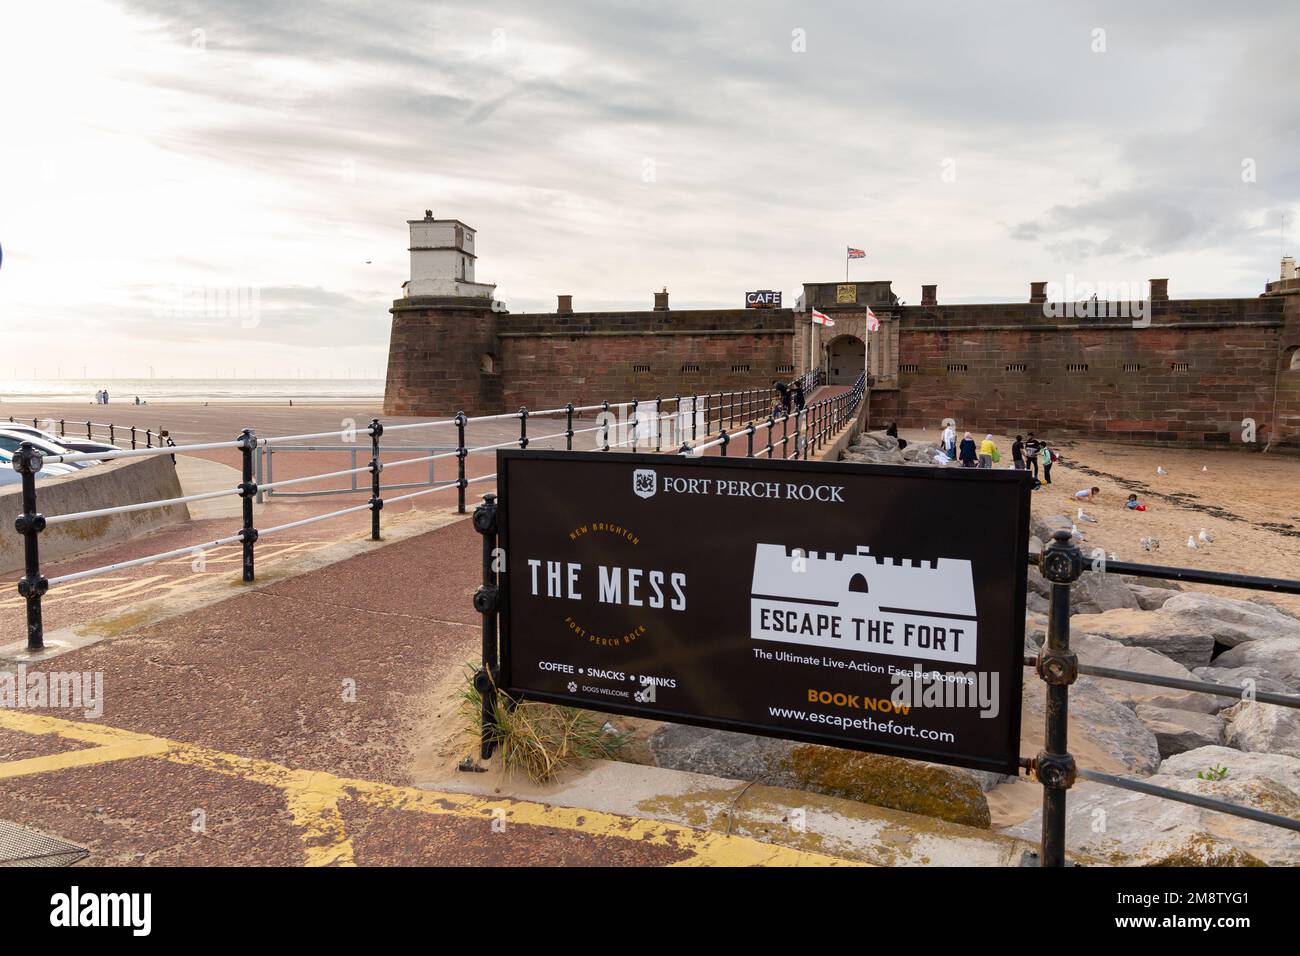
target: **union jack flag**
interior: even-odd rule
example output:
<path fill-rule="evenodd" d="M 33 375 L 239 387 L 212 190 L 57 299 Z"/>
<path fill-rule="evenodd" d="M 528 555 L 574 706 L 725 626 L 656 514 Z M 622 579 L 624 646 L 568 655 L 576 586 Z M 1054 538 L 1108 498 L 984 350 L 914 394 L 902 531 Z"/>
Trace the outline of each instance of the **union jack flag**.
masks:
<path fill-rule="evenodd" d="M 865 258 L 865 251 L 863 250 L 852 247 L 847 247 L 847 259 L 858 259 Z"/>

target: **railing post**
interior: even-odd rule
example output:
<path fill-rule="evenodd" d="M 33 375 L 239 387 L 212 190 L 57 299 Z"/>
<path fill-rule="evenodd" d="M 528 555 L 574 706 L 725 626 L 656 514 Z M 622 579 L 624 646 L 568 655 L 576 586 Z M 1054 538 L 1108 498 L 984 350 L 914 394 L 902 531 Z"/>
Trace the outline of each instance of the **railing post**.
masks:
<path fill-rule="evenodd" d="M 137 447 L 136 438 L 136 427 L 133 425 L 130 430 L 131 440 L 131 448 L 134 449 Z"/>
<path fill-rule="evenodd" d="M 245 583 L 255 581 L 254 562 L 254 547 L 258 534 L 253 522 L 253 506 L 258 487 L 254 480 L 253 461 L 253 450 L 257 443 L 256 437 L 253 431 L 246 428 L 241 433 L 239 440 L 242 457 L 242 481 L 239 487 L 242 504 L 243 527 L 240 532 L 243 555 L 242 579 Z"/>
<path fill-rule="evenodd" d="M 383 502 L 381 495 L 381 474 L 383 466 L 380 460 L 380 437 L 385 429 L 377 418 L 371 421 L 369 428 L 371 436 L 372 456 L 370 464 L 371 476 L 371 537 L 373 541 L 380 541 L 380 521 Z"/>
<path fill-rule="evenodd" d="M 783 427 L 782 445 L 783 451 L 783 459 L 790 458 L 789 449 L 789 413 L 787 412 L 783 417 L 782 421 Z"/>
<path fill-rule="evenodd" d="M 115 444 L 115 427 L 111 422 L 109 425 L 109 444 Z"/>
<path fill-rule="evenodd" d="M 455 420 L 457 431 L 458 505 L 458 513 L 462 514 L 466 513 L 465 491 L 467 486 L 466 473 L 466 462 L 467 454 L 465 430 L 467 419 L 462 409 L 456 413 Z"/>
<path fill-rule="evenodd" d="M 153 434 L 151 429 L 146 429 L 146 448 L 153 448 L 152 442 L 152 438 Z"/>
<path fill-rule="evenodd" d="M 93 440 L 92 425 L 91 421 L 86 421 L 87 440 Z M 33 427 L 37 426 L 35 418 L 33 421 Z"/>
<path fill-rule="evenodd" d="M 795 431 L 794 435 L 795 445 L 795 459 L 807 458 L 803 453 L 801 429 L 801 418 L 804 413 L 804 409 L 797 409 L 795 413 Z"/>
<path fill-rule="evenodd" d="M 608 452 L 610 447 L 609 442 L 609 403 L 607 399 L 602 402 L 604 431 L 603 432 L 603 451 Z"/>
<path fill-rule="evenodd" d="M 747 450 L 746 457 L 753 458 L 753 438 L 755 429 L 752 420 L 747 424 Z"/>
<path fill-rule="evenodd" d="M 520 431 L 519 448 L 526 449 L 528 445 L 527 428 L 528 411 L 526 406 L 521 406 L 518 413 L 520 420 Z"/>
<path fill-rule="evenodd" d="M 770 413 L 767 420 L 767 437 L 766 448 L 767 458 L 771 461 L 773 450 L 773 440 L 774 418 Z"/>
<path fill-rule="evenodd" d="M 266 493 L 262 488 L 262 462 L 266 457 L 267 450 L 259 445 L 257 449 L 257 457 L 254 461 L 253 466 L 253 479 L 257 484 L 257 503 L 260 505 L 266 501 Z"/>
<path fill-rule="evenodd" d="M 59 437 L 66 437 L 65 423 L 65 419 L 60 419 L 59 426 Z M 12 421 L 12 416 L 10 420 Z"/>
<path fill-rule="evenodd" d="M 1076 780 L 1077 770 L 1074 759 L 1068 750 L 1068 689 L 1077 678 L 1079 662 L 1069 646 L 1069 610 L 1071 586 L 1082 573 L 1083 557 L 1067 529 L 1054 532 L 1053 539 L 1039 556 L 1039 566 L 1044 577 L 1051 582 L 1047 635 L 1036 662 L 1037 674 L 1047 685 L 1045 748 L 1030 763 L 1043 788 L 1043 807 L 1039 865 L 1045 867 L 1061 867 L 1065 864 L 1066 793 Z"/>
<path fill-rule="evenodd" d="M 572 441 L 574 433 L 573 426 L 573 422 L 574 406 L 572 402 L 566 404 L 566 450 L 572 451 Z M 463 495 L 462 493 L 461 511 L 463 514 L 464 508 Z"/>
<path fill-rule="evenodd" d="M 476 507 L 473 518 L 474 529 L 482 535 L 482 584 L 474 596 L 474 607 L 482 616 L 482 663 L 474 678 L 474 687 L 479 692 L 481 701 L 480 716 L 481 723 L 480 746 L 480 758 L 485 759 L 491 758 L 496 742 L 496 691 L 500 670 L 497 636 L 497 613 L 499 602 L 499 590 L 495 564 L 497 555 L 497 508 L 494 494 L 484 494 L 483 503 Z"/>
<path fill-rule="evenodd" d="M 655 422 L 654 426 L 655 432 L 655 450 L 657 453 L 661 451 L 662 443 L 662 399 L 661 395 L 656 395 L 655 402 Z"/>
<path fill-rule="evenodd" d="M 637 450 L 638 428 L 638 401 L 635 397 L 631 403 L 631 425 L 632 429 L 631 446 L 631 450 L 634 454 Z M 656 451 L 660 450 L 656 446 Z"/>
<path fill-rule="evenodd" d="M 43 636 L 42 598 L 48 590 L 48 580 L 41 574 L 38 536 L 46 526 L 46 519 L 37 510 L 35 479 L 43 464 L 41 452 L 24 440 L 13 455 L 12 465 L 21 476 L 23 513 L 15 520 L 15 528 L 24 538 L 25 575 L 18 583 L 19 594 L 25 599 L 28 637 L 26 646 L 30 652 L 44 649 Z"/>
<path fill-rule="evenodd" d="M 725 426 L 723 426 L 720 433 L 721 447 L 720 453 L 721 457 L 728 457 L 728 446 L 730 441 L 730 437 L 727 432 Z"/>
<path fill-rule="evenodd" d="M 710 435 L 711 419 L 711 393 L 706 394 L 705 412 L 706 410 L 705 428 L 704 432 L 705 436 Z"/>

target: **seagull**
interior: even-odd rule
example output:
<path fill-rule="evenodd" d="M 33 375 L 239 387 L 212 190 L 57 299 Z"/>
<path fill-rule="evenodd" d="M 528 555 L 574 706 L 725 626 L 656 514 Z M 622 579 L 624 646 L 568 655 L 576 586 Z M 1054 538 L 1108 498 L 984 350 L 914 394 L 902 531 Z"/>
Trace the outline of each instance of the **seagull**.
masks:
<path fill-rule="evenodd" d="M 1208 467 L 1204 465 L 1202 467 L 1202 472 L 1204 473 L 1208 472 Z"/>
<path fill-rule="evenodd" d="M 1085 512 L 1081 506 L 1077 513 L 1077 520 L 1080 522 L 1096 522 L 1097 519 Z"/>
<path fill-rule="evenodd" d="M 1209 543 L 1214 541 L 1214 536 L 1204 528 L 1199 529 L 1198 539 L 1202 542 Z"/>
<path fill-rule="evenodd" d="M 1189 535 L 1187 542 L 1187 548 L 1191 550 L 1199 549 L 1199 545 L 1198 545 L 1195 537 Z"/>
<path fill-rule="evenodd" d="M 1167 473 L 1162 466 L 1158 466 L 1156 470 L 1156 475 L 1166 475 Z"/>
<path fill-rule="evenodd" d="M 1144 537 L 1140 539 L 1140 545 L 1144 551 L 1155 551 L 1159 550 L 1159 539 L 1151 537 Z"/>
<path fill-rule="evenodd" d="M 1079 541 L 1085 540 L 1085 535 L 1078 529 L 1077 524 L 1072 524 L 1071 529 L 1072 537 Z"/>

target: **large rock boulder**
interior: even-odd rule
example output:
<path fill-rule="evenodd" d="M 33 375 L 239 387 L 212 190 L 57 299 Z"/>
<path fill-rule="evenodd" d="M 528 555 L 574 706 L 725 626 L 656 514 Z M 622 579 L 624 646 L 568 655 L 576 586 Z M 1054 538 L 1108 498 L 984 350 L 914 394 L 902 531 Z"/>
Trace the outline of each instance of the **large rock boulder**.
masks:
<path fill-rule="evenodd" d="M 1300 638 L 1282 636 L 1249 641 L 1238 645 L 1220 655 L 1214 662 L 1217 668 L 1249 668 L 1256 669 L 1284 682 L 1293 691 L 1300 691 Z"/>
<path fill-rule="evenodd" d="M 775 784 L 942 819 L 969 826 L 987 829 L 992 822 L 982 780 L 972 772 L 948 766 L 871 753 L 849 752 L 833 748 L 805 744 L 793 746 L 783 757 L 769 780 Z"/>
<path fill-rule="evenodd" d="M 741 780 L 761 780 L 767 784 L 839 797 L 983 828 L 990 826 L 990 812 L 984 792 L 1002 781 L 1002 777 L 942 765 L 730 732 L 665 723 L 651 734 L 649 745 L 656 766 Z"/>
<path fill-rule="evenodd" d="M 1193 826 L 1176 826 L 1160 837 L 1138 848 L 1128 861 L 1128 866 L 1151 867 L 1267 867 L 1266 863 L 1244 850 Z"/>
<path fill-rule="evenodd" d="M 1130 583 L 1129 587 L 1137 600 L 1140 609 L 1148 611 L 1160 609 L 1165 603 L 1177 593 L 1171 589 Z"/>
<path fill-rule="evenodd" d="M 1099 680 L 1081 676 L 1070 691 L 1069 730 L 1070 749 L 1081 765 L 1096 768 L 1105 772 L 1146 774 L 1153 773 L 1161 760 L 1156 737 L 1139 720 L 1132 709 L 1114 698 L 1103 689 Z M 1043 749 L 1045 718 L 1046 685 L 1028 670 L 1025 679 L 1022 706 L 1021 754 L 1035 754 Z"/>
<path fill-rule="evenodd" d="M 1094 571 L 1085 571 L 1071 588 L 1070 610 L 1072 614 L 1094 614 L 1117 608 L 1139 609 L 1139 603 L 1131 588 L 1116 576 Z M 1029 566 L 1027 580 L 1028 592 L 1050 599 L 1052 585 L 1042 575 L 1037 567 Z"/>
<path fill-rule="evenodd" d="M 1192 780 L 1212 767 L 1227 767 L 1227 777 L 1242 780 L 1258 779 L 1274 781 L 1300 795 L 1300 758 L 1288 755 L 1261 753 L 1243 753 L 1226 746 L 1207 746 L 1169 757 L 1162 761 L 1158 769 L 1159 774 Z"/>
<path fill-rule="evenodd" d="M 1089 633 L 1132 646 L 1147 647 L 1175 661 L 1188 669 L 1209 664 L 1214 651 L 1215 638 L 1193 618 L 1170 615 L 1163 609 L 1156 611 L 1144 611 L 1128 608 L 1117 608 L 1100 613 L 1076 615 L 1071 622 L 1072 632 Z"/>
<path fill-rule="evenodd" d="M 1221 745 L 1224 739 L 1225 721 L 1217 715 L 1142 704 L 1135 708 L 1136 717 L 1155 735 L 1161 758 L 1206 746 Z"/>
<path fill-rule="evenodd" d="M 1140 605 L 1136 596 L 1128 585 L 1118 576 L 1100 572 L 1085 571 L 1071 589 L 1071 614 L 1085 614 L 1100 613 L 1116 609 L 1139 609 Z"/>
<path fill-rule="evenodd" d="M 1211 666 L 1197 668 L 1192 672 L 1197 679 L 1239 688 L 1244 692 L 1233 697 L 1217 696 L 1213 697 L 1220 711 L 1231 707 L 1244 697 L 1246 691 L 1257 691 L 1293 695 L 1296 691 L 1285 683 L 1257 667 L 1223 667 Z"/>
<path fill-rule="evenodd" d="M 878 447 L 861 446 L 847 448 L 842 454 L 842 460 L 855 462 L 893 464 L 903 464 L 907 462 L 897 450 L 891 450 Z"/>
<path fill-rule="evenodd" d="M 1191 863 L 1203 857 L 1225 863 L 1232 858 L 1225 849 L 1233 846 L 1246 855 L 1237 862 L 1249 864 L 1256 859 L 1275 866 L 1300 864 L 1300 841 L 1294 832 L 1162 798 L 1085 781 L 1072 788 L 1067 797 L 1066 849 L 1117 865 L 1131 865 L 1164 861 Z M 1300 795 L 1284 781 L 1250 766 L 1258 757 L 1262 766 L 1280 759 L 1272 755 L 1245 754 L 1222 747 L 1204 747 L 1169 758 L 1147 783 L 1222 800 L 1286 816 L 1300 816 Z M 1027 840 L 1036 840 L 1041 830 L 1041 809 L 1024 822 L 1002 832 Z M 1228 776 L 1221 780 L 1200 780 L 1189 769 L 1205 770 L 1213 766 L 1228 766 Z M 1176 768 L 1169 761 L 1180 761 Z"/>
<path fill-rule="evenodd" d="M 1071 635 L 1071 646 L 1083 664 L 1186 680 L 1194 680 L 1194 675 L 1175 661 L 1146 647 L 1127 645 L 1086 632 Z M 1114 699 L 1131 707 L 1143 704 L 1209 714 L 1220 708 L 1222 702 L 1210 695 L 1156 685 L 1106 678 L 1096 678 L 1102 690 Z"/>
<path fill-rule="evenodd" d="M 1218 644 L 1231 648 L 1248 641 L 1280 637 L 1300 638 L 1300 620 L 1271 604 L 1233 598 L 1194 591 L 1186 591 L 1174 595 L 1161 606 L 1163 614 L 1176 620 L 1186 619 L 1189 626 L 1202 628 L 1212 635 Z"/>
<path fill-rule="evenodd" d="M 876 431 L 863 432 L 860 438 L 868 439 L 874 442 L 879 446 L 887 449 L 894 450 L 898 450 L 898 440 L 887 434 L 884 430 Z"/>
<path fill-rule="evenodd" d="M 1241 701 L 1223 712 L 1222 716 L 1228 721 L 1225 738 L 1227 744 L 1240 750 L 1259 753 L 1280 754 L 1300 758 L 1300 712 L 1293 708 L 1251 701 Z"/>

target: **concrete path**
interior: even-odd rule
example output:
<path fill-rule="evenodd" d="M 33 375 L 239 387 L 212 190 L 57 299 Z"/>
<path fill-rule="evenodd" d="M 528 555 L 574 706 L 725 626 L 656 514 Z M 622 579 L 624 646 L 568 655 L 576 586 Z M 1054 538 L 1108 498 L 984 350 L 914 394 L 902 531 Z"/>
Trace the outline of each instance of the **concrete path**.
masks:
<path fill-rule="evenodd" d="M 182 488 L 182 494 L 187 496 L 229 489 L 238 486 L 242 480 L 241 470 L 217 461 L 190 455 L 176 455 L 176 472 Z M 228 518 L 237 519 L 242 515 L 240 497 L 232 496 L 192 502 L 187 505 L 191 518 L 195 520 L 206 520 L 216 518 Z"/>

